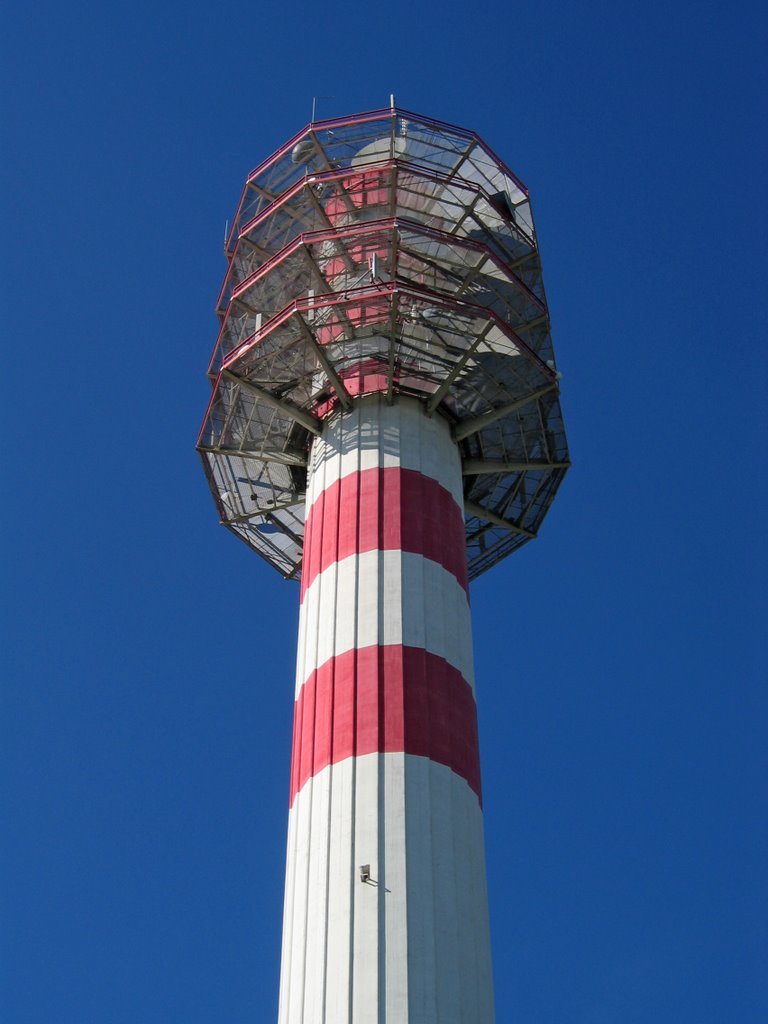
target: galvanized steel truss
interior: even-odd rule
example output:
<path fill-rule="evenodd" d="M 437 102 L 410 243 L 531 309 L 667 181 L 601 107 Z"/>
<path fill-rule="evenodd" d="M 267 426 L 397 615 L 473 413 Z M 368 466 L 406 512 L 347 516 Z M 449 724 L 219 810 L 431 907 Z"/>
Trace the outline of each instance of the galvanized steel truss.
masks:
<path fill-rule="evenodd" d="M 424 403 L 426 414 L 446 416 L 462 453 L 469 571 L 472 579 L 535 535 L 569 464 L 534 225 L 525 188 L 476 135 L 405 111 L 389 110 L 310 125 L 249 176 L 226 246 L 228 269 L 216 307 L 222 324 L 209 368 L 213 393 L 198 445 L 222 522 L 288 577 L 298 577 L 301 565 L 307 448 L 325 418 L 372 393 L 412 396 Z"/>

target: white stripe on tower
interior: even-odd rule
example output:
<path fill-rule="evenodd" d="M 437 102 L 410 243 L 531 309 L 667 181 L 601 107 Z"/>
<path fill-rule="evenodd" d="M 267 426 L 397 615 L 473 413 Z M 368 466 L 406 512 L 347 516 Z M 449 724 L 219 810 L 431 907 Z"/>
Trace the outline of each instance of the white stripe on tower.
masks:
<path fill-rule="evenodd" d="M 446 421 L 427 417 L 420 402 L 400 397 L 391 406 L 380 396 L 368 396 L 328 422 L 313 446 L 308 483 L 293 746 L 279 1023 L 288 1024 L 487 1024 L 494 1019 L 460 464 Z M 359 868 L 370 864 L 370 881 L 361 882 Z"/>

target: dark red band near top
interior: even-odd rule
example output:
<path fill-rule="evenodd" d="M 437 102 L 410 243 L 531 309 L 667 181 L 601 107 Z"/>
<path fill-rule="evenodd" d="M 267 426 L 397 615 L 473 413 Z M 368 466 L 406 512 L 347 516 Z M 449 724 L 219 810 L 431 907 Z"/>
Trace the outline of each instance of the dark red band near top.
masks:
<path fill-rule="evenodd" d="M 329 660 L 312 674 L 304 684 L 295 703 L 290 795 L 290 805 L 307 780 L 327 766 L 351 757 L 374 753 L 402 752 L 424 757 L 446 766 L 464 779 L 481 800 L 480 769 L 476 709 L 473 692 L 459 672 L 442 658 L 418 648 L 390 644 L 352 650 Z"/>
<path fill-rule="evenodd" d="M 436 562 L 453 574 L 464 589 L 468 590 L 465 532 L 463 514 L 450 492 L 435 480 L 417 471 L 395 467 L 375 467 L 347 475 L 326 488 L 311 506 L 305 527 L 301 598 L 318 574 L 336 562 L 348 556 L 374 550 L 400 550 L 421 555 Z"/>

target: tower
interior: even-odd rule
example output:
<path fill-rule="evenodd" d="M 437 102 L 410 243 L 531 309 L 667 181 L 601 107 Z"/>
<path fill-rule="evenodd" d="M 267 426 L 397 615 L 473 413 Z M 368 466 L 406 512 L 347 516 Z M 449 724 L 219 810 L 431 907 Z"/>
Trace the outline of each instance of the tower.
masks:
<path fill-rule="evenodd" d="M 311 124 L 249 175 L 226 244 L 228 268 L 218 302 L 221 327 L 209 368 L 213 394 L 197 444 L 222 522 L 285 576 L 301 584 L 280 996 L 279 1024 L 488 1024 L 494 1017 L 482 823 L 482 809 L 468 582 L 535 536 L 569 464 L 539 258 L 527 189 L 474 133 L 394 108 Z"/>

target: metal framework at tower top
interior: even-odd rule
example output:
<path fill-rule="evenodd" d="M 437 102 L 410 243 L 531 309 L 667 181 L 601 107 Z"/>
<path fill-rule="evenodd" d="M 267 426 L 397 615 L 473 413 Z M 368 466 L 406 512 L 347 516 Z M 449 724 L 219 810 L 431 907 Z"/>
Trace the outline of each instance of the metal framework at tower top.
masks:
<path fill-rule="evenodd" d="M 288 578 L 299 578 L 302 560 L 308 449 L 324 422 L 372 394 L 418 398 L 428 414 L 446 418 L 461 454 L 468 567 L 471 580 L 535 536 L 569 465 L 536 235 L 526 188 L 476 134 L 395 107 L 359 115 L 312 123 L 249 175 L 225 246 L 228 267 L 217 305 L 221 326 L 209 367 L 213 393 L 197 444 L 222 522 Z"/>

